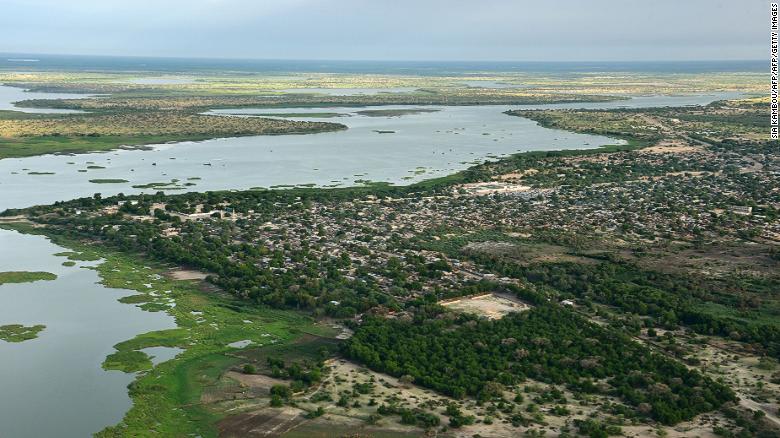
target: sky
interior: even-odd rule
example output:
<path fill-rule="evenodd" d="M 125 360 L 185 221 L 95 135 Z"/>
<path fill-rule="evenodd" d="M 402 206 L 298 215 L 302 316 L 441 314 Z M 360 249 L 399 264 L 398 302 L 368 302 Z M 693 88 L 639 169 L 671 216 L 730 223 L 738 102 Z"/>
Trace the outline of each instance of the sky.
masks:
<path fill-rule="evenodd" d="M 631 61 L 764 59 L 768 57 L 769 1 L 761 0 L 316 0 L 0 0 L 0 53 L 22 53 L 229 58 L 367 60 Z"/>

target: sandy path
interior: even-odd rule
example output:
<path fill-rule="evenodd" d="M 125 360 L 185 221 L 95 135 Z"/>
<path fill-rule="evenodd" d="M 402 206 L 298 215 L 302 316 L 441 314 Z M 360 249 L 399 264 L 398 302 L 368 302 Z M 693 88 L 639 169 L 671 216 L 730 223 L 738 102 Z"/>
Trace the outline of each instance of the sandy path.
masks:
<path fill-rule="evenodd" d="M 743 396 L 739 398 L 740 400 L 739 404 L 744 407 L 756 411 L 762 411 L 766 415 L 766 419 L 772 422 L 777 426 L 780 427 L 780 417 L 777 416 L 769 412 L 760 404 Z"/>

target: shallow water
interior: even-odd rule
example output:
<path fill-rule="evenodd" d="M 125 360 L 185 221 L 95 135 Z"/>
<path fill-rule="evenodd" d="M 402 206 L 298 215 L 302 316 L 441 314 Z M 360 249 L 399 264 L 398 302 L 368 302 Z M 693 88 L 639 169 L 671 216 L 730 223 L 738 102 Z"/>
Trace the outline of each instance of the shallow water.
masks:
<path fill-rule="evenodd" d="M 126 386 L 134 379 L 134 375 L 116 371 L 103 371 L 100 363 L 114 351 L 113 345 L 145 332 L 176 327 L 173 318 L 163 312 L 149 313 L 131 305 L 119 303 L 118 298 L 136 293 L 129 290 L 107 288 L 97 283 L 99 279 L 97 272 L 82 266 L 94 266 L 96 262 L 79 262 L 73 267 L 61 266 L 65 258 L 52 255 L 67 250 L 40 236 L 27 235 L 0 229 L 0 271 L 22 270 L 51 272 L 59 277 L 53 281 L 0 285 L 0 325 L 20 323 L 26 325 L 42 324 L 47 326 L 36 339 L 18 343 L 0 342 L 0 437 L 85 437 L 121 420 L 131 405 Z"/>
<path fill-rule="evenodd" d="M 520 151 L 587 148 L 615 142 L 605 137 L 569 133 L 541 128 L 531 121 L 501 114 L 510 107 L 485 106 L 481 107 L 436 107 L 440 111 L 396 117 L 367 117 L 354 113 L 366 108 L 315 108 L 299 112 L 340 112 L 351 116 L 321 120 L 339 122 L 350 126 L 346 131 L 303 135 L 257 136 L 160 145 L 151 150 L 130 150 L 71 156 L 47 156 L 0 160 L 0 209 L 49 203 L 99 192 L 103 194 L 155 192 L 160 188 L 135 189 L 131 186 L 178 179 L 182 183 L 196 184 L 184 190 L 208 190 L 241 189 L 291 184 L 352 185 L 359 180 L 385 181 L 400 184 L 443 175 L 471 166 L 473 162 Z M 109 178 L 130 181 L 117 184 L 94 184 L 88 180 Z M 90 166 L 102 166 L 106 169 L 86 169 Z M 243 110 L 242 114 L 251 114 L 252 110 Z M 31 172 L 55 173 L 42 175 Z M 229 111 L 213 111 L 222 114 Z"/>
<path fill-rule="evenodd" d="M 174 358 L 180 353 L 184 351 L 183 349 L 175 347 L 169 347 L 159 346 L 157 347 L 151 347 L 145 348 L 140 350 L 149 356 L 152 363 L 155 366 L 163 362 L 165 362 Z"/>
<path fill-rule="evenodd" d="M 107 195 L 157 192 L 160 188 L 139 189 L 131 186 L 177 180 L 181 190 L 165 190 L 169 193 L 307 184 L 320 186 L 355 185 L 360 179 L 405 184 L 447 174 L 470 167 L 474 163 L 522 151 L 594 148 L 606 144 L 614 144 L 616 140 L 601 136 L 579 134 L 543 128 L 529 120 L 502 114 L 506 110 L 516 108 L 605 108 L 699 104 L 733 95 L 721 94 L 702 96 L 652 96 L 617 102 L 515 106 L 437 106 L 425 107 L 439 111 L 394 117 L 372 117 L 355 114 L 367 108 L 324 108 L 288 109 L 293 112 L 339 112 L 345 117 L 320 119 L 304 118 L 300 120 L 318 120 L 345 123 L 350 129 L 343 131 L 303 135 L 257 136 L 157 145 L 148 150 L 126 150 L 70 156 L 54 155 L 0 160 L 0 211 L 102 193 Z M 211 114 L 252 116 L 287 110 L 273 109 L 213 110 Z M 95 184 L 90 179 L 125 179 L 127 183 Z M 418 106 L 388 106 L 380 109 L 422 108 Z M 105 169 L 87 169 L 88 166 L 101 166 Z"/>
<path fill-rule="evenodd" d="M 57 93 L 35 92 L 27 91 L 21 88 L 13 87 L 0 84 L 0 110 L 8 110 L 29 113 L 79 113 L 84 112 L 79 110 L 58 109 L 36 108 L 26 108 L 14 106 L 14 102 L 36 99 L 75 99 L 92 97 L 93 95 L 69 93 Z"/>

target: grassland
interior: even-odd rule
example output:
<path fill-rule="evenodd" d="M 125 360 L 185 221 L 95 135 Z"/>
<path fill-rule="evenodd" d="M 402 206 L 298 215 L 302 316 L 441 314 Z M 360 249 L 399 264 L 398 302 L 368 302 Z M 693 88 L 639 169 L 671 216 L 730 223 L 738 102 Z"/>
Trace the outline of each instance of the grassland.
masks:
<path fill-rule="evenodd" d="M 352 107 L 359 106 L 403 105 L 481 105 L 496 104 L 517 105 L 551 103 L 596 102 L 617 100 L 622 98 L 608 95 L 593 95 L 569 93 L 544 93 L 524 91 L 478 89 L 431 89 L 408 94 L 338 95 L 303 94 L 265 95 L 162 95 L 141 97 L 118 95 L 108 98 L 67 99 L 49 100 L 30 100 L 19 103 L 25 107 L 42 108 L 74 109 L 88 111 L 113 111 L 118 110 L 155 111 L 159 110 L 200 111 L 216 108 L 243 108 L 250 107 L 273 108 L 296 108 L 332 106 Z"/>
<path fill-rule="evenodd" d="M 490 83 L 501 82 L 506 88 L 499 89 L 507 93 L 564 93 L 576 91 L 586 94 L 619 95 L 634 94 L 677 94 L 720 91 L 763 92 L 763 76 L 755 73 L 702 73 L 692 74 L 642 73 L 638 72 L 616 73 L 586 72 L 578 73 L 503 72 L 489 73 L 472 73 L 466 76 L 455 75 L 433 76 L 386 74 L 308 73 L 262 74 L 234 72 L 228 73 L 189 73 L 187 83 L 147 84 L 134 83 L 136 79 L 160 77 L 158 72 L 28 72 L 8 71 L 0 73 L 0 82 L 39 91 L 120 94 L 130 96 L 151 96 L 163 94 L 200 95 L 259 95 L 278 96 L 285 90 L 312 88 L 358 89 L 363 88 L 399 88 L 421 90 L 452 89 L 452 93 L 490 91 Z M 469 90 L 466 82 L 487 84 L 483 89 Z"/>
<path fill-rule="evenodd" d="M 7 271 L 5 272 L 0 272 L 0 285 L 12 283 L 28 283 L 38 281 L 51 281 L 57 278 L 55 274 L 47 272 L 33 271 Z"/>
<path fill-rule="evenodd" d="M 182 137 L 193 136 L 205 136 L 210 137 L 227 136 L 306 133 L 338 129 L 344 129 L 343 125 L 312 122 L 295 122 L 275 119 L 213 116 L 168 111 L 158 112 L 131 112 L 104 114 L 80 114 L 61 117 L 12 120 L 8 119 L 0 120 L 0 136 L 13 138 L 26 137 L 89 136 L 93 137 L 108 136 L 166 136 L 177 135 Z"/>
<path fill-rule="evenodd" d="M 19 324 L 11 324 L 9 325 L 4 325 L 0 326 L 0 340 L 12 343 L 18 343 L 37 338 L 38 334 L 47 327 L 43 325 L 26 326 Z"/>
<path fill-rule="evenodd" d="M 191 80 L 167 84 L 135 83 L 138 78 L 157 77 L 157 73 L 137 73 L 0 72 L 0 82 L 39 91 L 78 92 L 109 94 L 85 99 L 33 100 L 20 102 L 19 106 L 84 110 L 90 113 L 47 115 L 0 111 L 0 158 L 22 157 L 52 153 L 81 153 L 185 140 L 195 141 L 230 136 L 305 133 L 344 129 L 344 125 L 258 118 L 217 117 L 198 114 L 209 109 L 250 107 L 283 108 L 332 106 L 525 104 L 608 101 L 645 93 L 696 93 L 722 91 L 757 92 L 761 84 L 757 74 L 698 74 L 676 75 L 628 74 L 575 74 L 565 76 L 522 73 L 438 77 L 391 75 L 305 74 L 268 75 L 235 73 L 195 75 Z M 414 92 L 349 95 L 286 93 L 279 90 L 303 90 L 310 88 L 413 88 Z M 337 117 L 342 114 L 334 112 L 307 114 L 286 110 L 269 116 L 274 117 Z M 378 110 L 360 112 L 370 116 L 397 116 L 421 110 Z M 469 87 L 463 82 L 470 81 L 500 82 L 509 88 Z"/>
<path fill-rule="evenodd" d="M 768 101 L 761 99 L 743 99 L 739 100 L 713 102 L 705 107 L 623 109 L 615 110 L 508 110 L 507 114 L 529 118 L 548 128 L 561 129 L 584 133 L 591 133 L 615 136 L 630 136 L 636 138 L 653 139 L 679 137 L 676 133 L 685 132 L 687 137 L 723 141 L 730 139 L 738 139 L 742 141 L 766 141 L 765 128 L 766 124 L 764 114 Z"/>
<path fill-rule="evenodd" d="M 167 111 L 142 112 L 131 112 L 92 114 L 78 114 L 65 116 L 41 117 L 0 118 L 0 158 L 21 157 L 52 153 L 79 153 L 110 150 L 123 146 L 135 146 L 175 141 L 200 140 L 221 137 L 260 135 L 301 134 L 345 129 L 345 125 L 330 123 L 293 121 L 265 118 L 256 118 L 209 116 L 183 112 Z"/>

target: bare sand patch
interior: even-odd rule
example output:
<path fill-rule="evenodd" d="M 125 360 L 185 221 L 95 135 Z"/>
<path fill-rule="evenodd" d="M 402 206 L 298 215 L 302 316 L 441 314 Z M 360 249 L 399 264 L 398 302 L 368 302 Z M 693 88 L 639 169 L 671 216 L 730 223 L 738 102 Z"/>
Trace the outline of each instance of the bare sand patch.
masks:
<path fill-rule="evenodd" d="M 208 274 L 200 271 L 185 269 L 176 269 L 168 272 L 167 275 L 172 278 L 176 280 L 202 280 L 206 278 Z"/>
<path fill-rule="evenodd" d="M 483 295 L 459 298 L 440 302 L 442 305 L 451 309 L 473 314 L 484 316 L 490 319 L 499 319 L 512 312 L 519 312 L 529 310 L 531 306 L 518 300 L 518 299 L 507 294 L 488 293 Z"/>
<path fill-rule="evenodd" d="M 656 154 L 673 153 L 679 154 L 684 153 L 702 152 L 703 150 L 702 146 L 691 145 L 684 141 L 678 140 L 664 140 L 652 146 L 642 149 L 641 152 Z"/>
<path fill-rule="evenodd" d="M 494 181 L 490 182 L 468 183 L 457 186 L 456 189 L 463 189 L 471 194 L 478 195 L 483 195 L 499 193 L 517 193 L 530 191 L 533 187 L 525 185 L 507 182 L 502 182 Z"/>
<path fill-rule="evenodd" d="M 286 385 L 290 383 L 287 381 L 260 374 L 245 374 L 234 371 L 229 371 L 224 375 L 227 377 L 237 381 L 241 385 L 255 389 L 268 395 L 272 386 L 277 385 Z"/>
<path fill-rule="evenodd" d="M 501 181 L 512 180 L 518 180 L 526 176 L 531 175 L 537 174 L 539 170 L 531 168 L 532 169 L 528 169 L 518 172 L 514 172 L 501 175 L 496 178 Z"/>
<path fill-rule="evenodd" d="M 302 422 L 306 421 L 303 415 L 304 411 L 295 408 L 287 407 L 282 408 L 267 408 L 234 416 L 230 416 L 219 422 L 219 437 L 278 437 L 300 425 Z"/>

